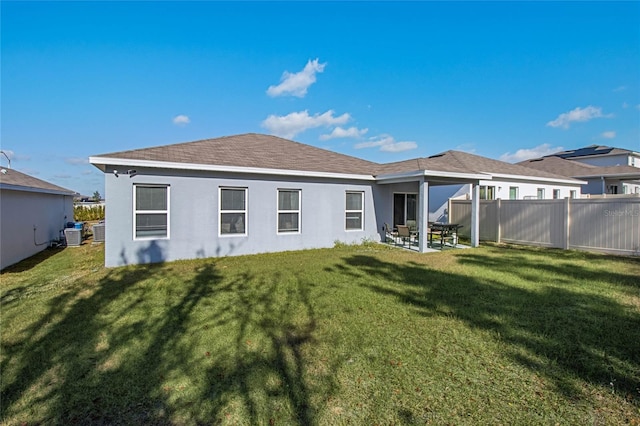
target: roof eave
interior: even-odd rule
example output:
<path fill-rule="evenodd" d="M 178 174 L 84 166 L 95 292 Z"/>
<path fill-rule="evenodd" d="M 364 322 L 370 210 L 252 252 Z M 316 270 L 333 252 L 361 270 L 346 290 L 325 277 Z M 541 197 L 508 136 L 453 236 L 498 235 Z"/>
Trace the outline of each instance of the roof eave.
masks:
<path fill-rule="evenodd" d="M 70 191 L 58 190 L 52 189 L 42 188 L 27 186 L 10 184 L 4 183 L 0 183 L 0 189 L 19 191 L 57 195 L 74 196 L 76 192 Z"/>
<path fill-rule="evenodd" d="M 106 172 L 106 166 L 126 166 L 165 169 L 184 170 L 213 171 L 219 172 L 256 174 L 286 176 L 297 176 L 342 179 L 349 179 L 371 181 L 375 180 L 374 175 L 327 172 L 277 169 L 236 166 L 214 165 L 192 163 L 170 162 L 159 161 L 106 157 L 94 156 L 96 157 L 89 157 L 89 162 L 104 172 Z"/>
<path fill-rule="evenodd" d="M 453 180 L 475 181 L 482 180 L 491 180 L 491 176 L 483 173 L 473 173 L 453 172 L 429 170 L 413 170 L 415 171 L 397 173 L 381 174 L 376 176 L 376 181 L 382 182 L 408 180 L 415 180 L 416 178 L 427 177 L 435 177 Z"/>

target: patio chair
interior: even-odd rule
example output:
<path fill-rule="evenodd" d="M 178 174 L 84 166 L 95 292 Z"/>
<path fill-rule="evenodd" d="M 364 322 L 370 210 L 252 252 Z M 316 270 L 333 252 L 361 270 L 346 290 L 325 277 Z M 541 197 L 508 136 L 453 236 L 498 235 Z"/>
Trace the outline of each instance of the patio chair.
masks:
<path fill-rule="evenodd" d="M 393 242 L 395 245 L 397 242 L 398 233 L 397 232 L 392 230 L 387 223 L 384 223 L 385 243 Z"/>
<path fill-rule="evenodd" d="M 403 247 L 404 246 L 405 242 L 408 242 L 410 247 L 411 243 L 411 232 L 408 226 L 404 225 L 398 225 L 397 227 L 398 231 L 397 233 L 398 239 L 399 237 L 402 242 Z"/>

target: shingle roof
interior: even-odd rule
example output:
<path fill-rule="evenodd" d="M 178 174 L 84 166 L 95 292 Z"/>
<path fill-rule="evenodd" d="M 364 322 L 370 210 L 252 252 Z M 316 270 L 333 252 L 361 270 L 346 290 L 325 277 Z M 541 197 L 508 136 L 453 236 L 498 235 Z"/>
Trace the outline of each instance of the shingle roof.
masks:
<path fill-rule="evenodd" d="M 569 177 L 580 178 L 586 177 L 603 176 L 635 175 L 640 176 L 640 168 L 626 165 L 622 166 L 612 166 L 604 167 L 587 164 L 554 156 L 550 156 L 523 161 L 517 164 L 540 171 L 545 171 Z"/>
<path fill-rule="evenodd" d="M 548 157 L 554 156 L 566 159 L 569 158 L 573 158 L 589 156 L 610 155 L 626 154 L 630 154 L 634 152 L 626 149 L 616 148 L 607 146 L 593 145 L 573 150 L 568 150 L 555 153 L 547 156 Z"/>
<path fill-rule="evenodd" d="M 155 147 L 132 150 L 101 155 L 97 157 L 196 164 L 304 171 L 334 173 L 365 174 L 371 175 L 377 164 L 369 161 L 277 137 L 268 135 L 248 133 L 244 134 Z"/>
<path fill-rule="evenodd" d="M 2 168 L 3 172 L 0 173 L 0 183 L 3 186 L 8 185 L 15 187 L 23 188 L 29 190 L 37 190 L 47 192 L 66 193 L 72 196 L 75 192 L 23 173 L 13 169 Z"/>
<path fill-rule="evenodd" d="M 380 175 L 428 170 L 438 172 L 508 174 L 539 178 L 567 179 L 563 176 L 458 151 L 447 151 L 433 156 L 385 164 L 379 164 L 354 157 L 269 135 L 249 133 L 244 134 L 169 145 L 125 151 L 95 156 L 100 159 L 91 161 L 95 164 L 99 160 L 101 165 L 111 159 L 139 160 L 206 165 L 332 173 L 359 174 L 376 176 Z"/>
<path fill-rule="evenodd" d="M 517 175 L 535 178 L 539 178 L 566 179 L 565 175 L 561 175 L 542 170 L 535 170 L 521 165 L 508 163 L 460 151 L 450 150 L 429 157 L 401 162 L 386 164 L 379 168 L 379 174 L 396 173 L 418 169 L 423 170 L 441 171 L 445 172 L 478 173 L 513 175 Z"/>

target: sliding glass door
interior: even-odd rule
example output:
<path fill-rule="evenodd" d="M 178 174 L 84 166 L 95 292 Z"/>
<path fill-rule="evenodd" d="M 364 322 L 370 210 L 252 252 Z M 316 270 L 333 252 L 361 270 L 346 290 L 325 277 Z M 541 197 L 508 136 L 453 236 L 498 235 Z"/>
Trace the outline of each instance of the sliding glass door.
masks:
<path fill-rule="evenodd" d="M 394 228 L 398 225 L 406 225 L 408 221 L 413 221 L 415 225 L 417 218 L 417 194 L 405 193 L 394 193 L 393 224 Z"/>

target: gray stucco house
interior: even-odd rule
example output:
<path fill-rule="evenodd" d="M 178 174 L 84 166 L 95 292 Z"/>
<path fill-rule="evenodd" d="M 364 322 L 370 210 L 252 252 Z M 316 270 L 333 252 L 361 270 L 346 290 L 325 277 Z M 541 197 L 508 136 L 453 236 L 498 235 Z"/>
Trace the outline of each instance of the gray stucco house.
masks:
<path fill-rule="evenodd" d="M 64 228 L 67 221 L 73 221 L 73 202 L 74 192 L 15 170 L 7 168 L 0 168 L 0 269 L 10 266 L 47 248 L 51 241 L 60 238 L 61 232 Z"/>
<path fill-rule="evenodd" d="M 202 257 L 210 257 L 329 247 L 337 241 L 348 243 L 382 239 L 384 223 L 397 224 L 416 219 L 419 229 L 426 229 L 429 209 L 429 188 L 438 185 L 471 184 L 475 209 L 471 227 L 472 247 L 478 244 L 477 218 L 480 181 L 493 178 L 490 171 L 526 174 L 531 179 L 557 179 L 567 183 L 567 178 L 457 151 L 450 151 L 430 157 L 386 164 L 380 164 L 272 136 L 257 134 L 245 134 L 212 139 L 91 156 L 89 161 L 104 172 L 106 197 L 105 266 L 147 263 Z M 419 238 L 419 251 L 427 251 L 426 238 Z"/>

